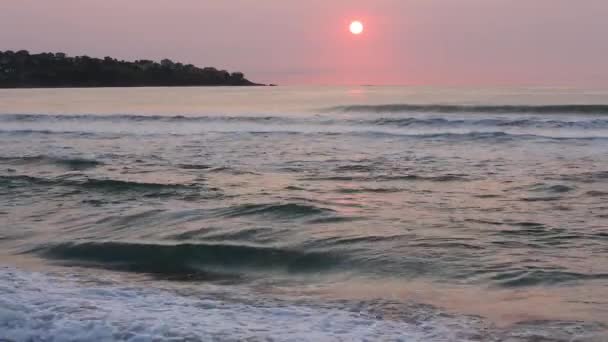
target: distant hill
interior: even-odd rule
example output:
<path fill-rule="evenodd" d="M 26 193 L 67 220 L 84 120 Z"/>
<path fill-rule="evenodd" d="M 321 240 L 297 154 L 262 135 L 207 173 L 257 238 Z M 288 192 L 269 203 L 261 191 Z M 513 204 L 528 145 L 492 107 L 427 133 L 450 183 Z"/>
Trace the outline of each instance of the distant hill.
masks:
<path fill-rule="evenodd" d="M 0 51 L 0 88 L 71 87 L 123 87 L 146 86 L 249 86 L 260 85 L 247 80 L 241 72 L 230 72 L 209 67 L 199 68 L 191 64 L 176 63 L 166 58 L 159 63 L 149 60 L 139 60 L 132 62 L 106 57 L 102 59 L 85 56 L 70 57 L 63 53 L 50 53 L 30 54 L 27 50 L 16 51 Z"/>

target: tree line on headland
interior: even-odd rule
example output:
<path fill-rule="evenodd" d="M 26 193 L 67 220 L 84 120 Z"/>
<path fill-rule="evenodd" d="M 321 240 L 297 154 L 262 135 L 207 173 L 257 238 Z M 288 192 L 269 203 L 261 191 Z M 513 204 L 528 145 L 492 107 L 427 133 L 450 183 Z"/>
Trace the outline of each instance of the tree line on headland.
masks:
<path fill-rule="evenodd" d="M 191 64 L 176 63 L 168 59 L 163 59 L 160 63 L 149 60 L 139 60 L 132 62 L 106 57 L 102 59 L 85 56 L 70 57 L 63 53 L 48 53 L 30 54 L 27 50 L 16 51 L 0 51 L 0 88 L 71 87 L 123 87 L 146 86 L 245 86 L 260 85 L 247 80 L 241 72 L 230 72 L 210 67 L 199 68 Z"/>

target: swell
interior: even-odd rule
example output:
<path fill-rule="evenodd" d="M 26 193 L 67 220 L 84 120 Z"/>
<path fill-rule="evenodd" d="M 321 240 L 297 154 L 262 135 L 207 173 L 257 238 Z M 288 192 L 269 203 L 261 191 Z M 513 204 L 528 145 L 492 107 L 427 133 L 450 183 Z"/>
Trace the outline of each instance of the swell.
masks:
<path fill-rule="evenodd" d="M 57 157 L 41 155 L 37 155 L 35 156 L 11 157 L 0 157 L 0 163 L 3 163 L 17 165 L 28 165 L 32 164 L 36 165 L 43 164 L 50 164 L 66 168 L 72 170 L 80 170 L 93 168 L 104 164 L 102 162 L 95 160 L 80 158 Z"/>
<path fill-rule="evenodd" d="M 551 135 L 554 133 L 541 134 L 509 133 L 501 131 L 484 131 L 486 130 L 464 132 L 464 133 L 449 132 L 429 133 L 413 131 L 405 132 L 390 129 L 388 130 L 376 129 L 372 127 L 368 129 L 360 130 L 329 132 L 323 131 L 314 133 L 293 131 L 269 132 L 264 134 L 271 134 L 275 133 L 282 134 L 287 133 L 291 134 L 322 135 L 332 136 L 337 135 L 370 137 L 380 138 L 389 137 L 409 139 L 423 139 L 436 140 L 459 141 L 478 141 L 507 142 L 515 140 L 544 140 L 560 142 L 561 141 L 601 141 L 608 140 L 608 133 L 602 132 L 596 135 L 591 135 L 584 131 L 579 135 L 572 134 L 568 136 Z"/>
<path fill-rule="evenodd" d="M 421 118 L 405 117 L 405 118 L 384 117 L 371 120 L 364 120 L 354 121 L 358 124 L 367 124 L 379 126 L 408 127 L 449 128 L 484 127 L 513 128 L 526 128 L 549 129 L 604 129 L 608 128 L 608 120 L 601 119 L 585 120 L 557 120 L 521 119 L 492 118 L 484 119 L 457 119 L 435 118 Z"/>
<path fill-rule="evenodd" d="M 501 124 L 486 121 L 472 122 L 467 123 L 441 119 L 418 120 L 413 124 L 410 119 L 384 119 L 368 121 L 351 121 L 301 122 L 294 124 L 274 124 L 270 122 L 264 124 L 246 125 L 206 125 L 202 124 L 194 129 L 189 125 L 181 124 L 169 129 L 160 124 L 155 124 L 152 131 L 140 130 L 135 126 L 127 132 L 121 124 L 110 127 L 93 125 L 83 122 L 67 130 L 63 127 L 8 128 L 0 128 L 0 134 L 19 137 L 28 136 L 67 136 L 77 138 L 116 139 L 125 136 L 167 136 L 180 137 L 205 134 L 208 132 L 279 136 L 284 135 L 331 136 L 335 135 L 381 137 L 401 137 L 413 139 L 483 140 L 498 140 L 502 141 L 527 139 L 529 140 L 540 139 L 562 141 L 572 141 L 576 140 L 591 141 L 608 139 L 608 121 L 583 121 L 560 124 L 559 121 L 549 122 L 527 122 L 513 123 L 511 128 L 508 120 Z M 94 131 L 88 131 L 94 126 Z"/>
<path fill-rule="evenodd" d="M 13 135 L 13 136 L 36 135 L 68 135 L 80 137 L 93 137 L 98 134 L 91 132 L 86 132 L 75 130 L 61 130 L 39 129 L 0 129 L 0 134 Z"/>
<path fill-rule="evenodd" d="M 145 273 L 177 280 L 218 280 L 279 274 L 287 275 L 334 274 L 346 271 L 361 276 L 385 276 L 411 278 L 429 276 L 439 276 L 475 284 L 479 280 L 488 281 L 495 286 L 509 288 L 517 287 L 565 285 L 580 282 L 608 279 L 608 273 L 583 273 L 549 267 L 540 268 L 517 264 L 492 262 L 479 268 L 447 258 L 437 258 L 433 261 L 418 257 L 391 255 L 366 250 L 365 246 L 378 245 L 390 251 L 393 242 L 404 237 L 399 236 L 356 236 L 332 237 L 314 242 L 315 247 L 286 248 L 255 245 L 247 243 L 200 242 L 192 243 L 127 242 L 112 241 L 98 242 L 63 243 L 40 245 L 25 252 L 69 266 L 94 267 L 129 272 Z M 441 251 L 463 253 L 473 258 L 486 250 L 483 246 L 461 241 L 435 241 L 415 242 L 405 245 L 413 251 Z"/>
<path fill-rule="evenodd" d="M 608 274 L 598 273 L 600 274 L 592 274 L 572 272 L 567 271 L 546 269 L 531 269 L 519 270 L 503 271 L 491 277 L 491 280 L 494 281 L 496 285 L 504 287 L 517 287 L 545 285 L 559 285 L 565 283 L 574 283 L 583 281 L 600 280 L 608 279 Z"/>
<path fill-rule="evenodd" d="M 84 191 L 88 191 L 117 193 L 132 192 L 138 193 L 149 196 L 188 195 L 200 195 L 206 190 L 201 185 L 195 184 L 170 184 L 137 182 L 124 180 L 106 179 L 94 179 L 90 178 L 80 179 L 48 178 L 38 177 L 23 175 L 2 175 L 0 178 L 0 188 L 22 188 L 27 189 L 33 186 L 45 186 L 55 188 L 60 187 L 75 188 Z"/>
<path fill-rule="evenodd" d="M 353 220 L 357 219 L 338 215 L 334 210 L 311 204 L 295 202 L 270 202 L 272 203 L 254 204 L 242 204 L 210 209 L 199 209 L 198 212 L 202 217 L 209 218 L 238 219 L 242 218 L 249 220 L 256 219 L 269 220 L 272 222 L 282 221 L 303 220 L 307 223 L 340 222 L 343 221 Z"/>
<path fill-rule="evenodd" d="M 269 204 L 245 204 L 222 209 L 216 211 L 216 215 L 229 218 L 232 217 L 251 216 L 260 215 L 272 216 L 278 218 L 292 218 L 314 216 L 334 213 L 334 211 L 327 208 L 323 208 L 311 205 L 296 203 L 271 203 Z"/>
<path fill-rule="evenodd" d="M 249 273 L 246 271 L 267 271 L 291 273 L 298 273 L 319 272 L 336 266 L 341 261 L 337 256 L 326 253 L 247 245 L 187 243 L 179 244 L 135 243 L 123 242 L 89 242 L 85 243 L 62 243 L 54 245 L 41 247 L 28 251 L 46 258 L 87 264 L 100 267 L 114 269 L 137 272 L 167 275 L 206 274 L 222 274 Z"/>
<path fill-rule="evenodd" d="M 264 131 L 254 130 L 236 130 L 227 132 L 233 132 L 247 134 L 281 135 L 288 134 L 292 135 L 296 134 L 311 135 L 355 135 L 353 136 L 401 137 L 415 139 L 435 139 L 474 140 L 499 139 L 503 140 L 520 139 L 538 139 L 561 140 L 599 140 L 608 139 L 608 136 L 603 135 L 591 136 L 587 135 L 579 136 L 553 136 L 538 134 L 518 134 L 508 133 L 501 131 L 475 131 L 463 133 L 446 132 L 432 133 L 403 132 L 395 130 L 384 130 L 380 128 L 370 127 L 366 129 L 352 128 L 350 130 L 348 126 L 335 130 L 327 130 L 311 131 L 305 130 L 295 127 L 285 127 L 281 130 L 268 130 Z M 30 130 L 4 130 L 0 129 L 0 134 L 4 134 L 21 136 L 34 135 L 50 135 L 98 138 L 108 138 L 115 139 L 120 136 L 132 134 L 144 136 L 151 136 L 164 133 L 127 133 L 123 132 L 119 133 L 98 133 L 78 131 Z M 169 133 L 173 136 L 192 136 L 192 133 Z M 225 171 L 223 167 L 213 171 Z"/>
<path fill-rule="evenodd" d="M 468 127 L 473 126 L 533 128 L 579 128 L 583 129 L 598 128 L 608 128 L 608 120 L 604 119 L 582 120 L 546 120 L 529 118 L 519 119 L 498 118 L 476 119 L 459 119 L 403 117 L 382 117 L 369 120 L 356 120 L 320 119 L 314 118 L 313 122 L 322 126 L 328 126 L 346 124 L 381 126 L 414 127 Z M 207 116 L 117 115 L 80 114 L 70 115 L 18 114 L 0 114 L 0 122 L 13 122 L 30 123 L 53 122 L 79 123 L 96 122 L 123 122 L 142 123 L 146 122 L 173 123 L 240 123 L 283 124 L 309 124 L 312 118 L 301 119 L 275 116 L 233 116 L 225 115 Z M 370 106 L 351 106 L 335 107 L 334 109 L 347 112 L 369 112 L 388 113 L 411 112 L 440 113 L 507 113 L 586 114 L 608 114 L 608 105 L 593 106 L 450 106 L 387 105 Z M 43 129 L 34 130 L 22 129 L 21 132 L 54 132 Z M 3 132 L 20 132 L 16 131 L 3 130 Z"/>
<path fill-rule="evenodd" d="M 608 105 L 581 105 L 577 104 L 559 105 L 502 105 L 498 106 L 488 105 L 446 105 L 436 104 L 424 105 L 402 104 L 384 104 L 380 105 L 357 105 L 337 106 L 328 109 L 331 111 L 354 112 L 416 112 L 439 113 L 517 113 L 560 114 L 608 114 Z"/>
<path fill-rule="evenodd" d="M 585 183 L 604 182 L 608 182 L 608 170 L 604 170 L 600 171 L 594 171 L 578 173 L 570 174 L 564 174 L 557 177 L 551 177 L 559 180 Z"/>
<path fill-rule="evenodd" d="M 287 118 L 268 116 L 194 116 L 172 115 L 148 115 L 126 114 L 110 114 L 106 115 L 94 114 L 0 114 L 0 122 L 46 122 L 50 121 L 55 122 L 142 122 L 231 122 L 250 122 L 254 123 L 281 122 L 288 120 Z"/>
<path fill-rule="evenodd" d="M 378 182 L 401 181 L 419 181 L 442 182 L 461 182 L 474 180 L 469 176 L 461 174 L 451 174 L 432 176 L 412 175 L 379 175 L 363 176 L 355 175 L 333 176 L 313 176 L 300 178 L 300 180 L 313 181 L 363 181 L 361 182 L 370 181 Z M 364 189 L 356 189 L 352 192 L 367 191 L 372 191 L 377 190 L 377 192 L 394 192 L 399 191 L 394 189 Z M 343 192 L 349 192 L 349 189 L 344 189 Z"/>
<path fill-rule="evenodd" d="M 412 127 L 476 127 L 553 128 L 578 128 L 582 129 L 601 128 L 608 128 L 608 119 L 566 120 L 525 118 L 518 119 L 500 118 L 472 119 L 427 118 L 411 117 L 384 117 L 367 120 L 303 118 L 303 119 L 273 116 L 233 116 L 225 115 L 207 116 L 117 115 L 80 114 L 76 115 L 12 114 L 0 114 L 0 122 L 34 123 L 49 122 L 81 123 L 94 122 L 169 123 L 238 123 L 283 124 L 309 124 L 311 119 L 317 124 L 324 126 L 347 124 L 381 126 Z M 601 113 L 608 114 L 608 106 L 472 106 L 439 106 L 391 105 L 365 106 L 346 106 L 333 108 L 347 112 L 369 112 L 388 113 L 413 112 L 436 113 L 477 113 L 498 114 L 502 113 L 577 114 L 596 114 Z M 48 132 L 42 128 L 31 132 Z M 24 128 L 23 132 L 30 131 Z"/>

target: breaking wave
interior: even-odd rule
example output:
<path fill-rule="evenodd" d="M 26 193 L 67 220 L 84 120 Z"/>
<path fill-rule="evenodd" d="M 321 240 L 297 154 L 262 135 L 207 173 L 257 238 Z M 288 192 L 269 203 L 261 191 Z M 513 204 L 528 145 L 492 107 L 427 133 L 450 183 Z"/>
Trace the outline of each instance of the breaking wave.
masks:
<path fill-rule="evenodd" d="M 329 108 L 330 111 L 354 112 L 375 112 L 379 113 L 386 112 L 414 112 L 437 113 L 515 113 L 548 114 L 608 114 L 608 105 L 581 105 L 577 104 L 565 105 L 498 105 L 494 106 L 482 105 L 425 105 L 403 104 L 383 104 L 381 105 L 354 105 L 340 106 Z"/>
<path fill-rule="evenodd" d="M 245 245 L 188 243 L 180 244 L 136 243 L 120 242 L 90 242 L 86 243 L 63 243 L 47 247 L 42 247 L 29 251 L 48 258 L 81 263 L 91 264 L 106 268 L 170 276 L 187 276 L 191 278 L 204 278 L 215 275 L 219 277 L 247 271 L 270 271 L 275 272 L 298 273 L 318 272 L 332 268 L 340 262 L 340 258 L 333 254 L 309 251 L 302 251 L 280 248 Z"/>

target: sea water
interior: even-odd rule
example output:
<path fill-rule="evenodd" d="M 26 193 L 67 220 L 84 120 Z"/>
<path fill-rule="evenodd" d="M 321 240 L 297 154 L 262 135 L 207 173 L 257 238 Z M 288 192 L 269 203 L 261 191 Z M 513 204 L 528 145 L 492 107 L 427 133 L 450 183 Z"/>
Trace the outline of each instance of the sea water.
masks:
<path fill-rule="evenodd" d="M 352 87 L 168 88 L 0 90 L 0 340 L 21 341 L 238 341 L 607 341 L 608 332 L 608 91 L 555 88 L 508 88 Z"/>

